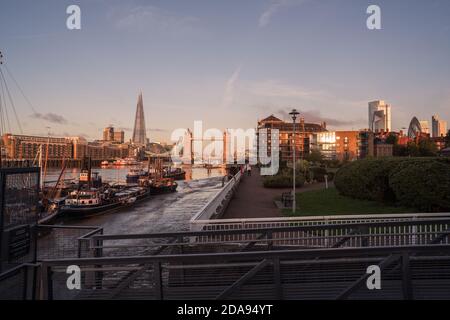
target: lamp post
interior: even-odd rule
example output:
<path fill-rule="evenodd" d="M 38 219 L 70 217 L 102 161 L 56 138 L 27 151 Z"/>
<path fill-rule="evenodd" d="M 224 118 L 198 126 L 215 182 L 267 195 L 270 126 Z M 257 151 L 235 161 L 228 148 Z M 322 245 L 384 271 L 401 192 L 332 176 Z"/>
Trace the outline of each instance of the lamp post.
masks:
<path fill-rule="evenodd" d="M 296 196 L 295 192 L 296 188 L 296 138 L 295 133 L 296 135 L 295 128 L 295 122 L 299 113 L 296 109 L 293 109 L 289 114 L 291 115 L 293 122 L 293 192 L 293 197 L 292 212 L 295 213 L 296 207 Z"/>

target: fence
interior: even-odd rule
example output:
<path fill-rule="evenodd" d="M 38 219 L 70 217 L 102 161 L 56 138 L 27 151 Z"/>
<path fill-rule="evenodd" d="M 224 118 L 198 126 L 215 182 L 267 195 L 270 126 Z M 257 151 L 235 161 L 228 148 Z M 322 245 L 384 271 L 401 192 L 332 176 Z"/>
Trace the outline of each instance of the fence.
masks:
<path fill-rule="evenodd" d="M 214 219 L 218 217 L 226 208 L 240 182 L 242 176 L 240 170 L 237 174 L 232 177 L 216 195 L 201 208 L 197 214 L 195 214 L 191 221 L 202 220 Z M 191 230 L 196 231 L 201 230 L 201 226 L 191 223 Z"/>
<path fill-rule="evenodd" d="M 288 227 L 329 226 L 330 230 L 323 233 L 314 235 L 313 233 L 305 234 L 285 234 L 284 237 L 303 238 L 305 245 L 318 246 L 327 246 L 327 238 L 332 237 L 341 237 L 355 232 L 355 226 L 363 224 L 376 224 L 363 232 L 371 236 L 373 244 L 382 243 L 392 243 L 395 245 L 405 240 L 395 241 L 393 237 L 386 238 L 386 236 L 395 234 L 399 236 L 398 239 L 404 239 L 409 235 L 413 238 L 409 241 L 416 241 L 416 236 L 423 237 L 435 233 L 446 231 L 449 227 L 448 223 L 443 223 L 440 219 L 450 218 L 450 213 L 413 213 L 409 214 L 356 215 L 292 217 L 278 218 L 228 219 L 202 220 L 191 220 L 191 229 L 198 230 L 238 230 Z M 402 222 L 412 222 L 407 229 L 400 227 Z M 420 223 L 414 227 L 415 222 L 425 221 L 428 220 L 429 224 L 424 225 Z M 437 222 L 433 225 L 433 219 Z"/>
<path fill-rule="evenodd" d="M 253 252 L 174 255 L 157 255 L 141 257 L 124 257 L 85 259 L 67 259 L 42 262 L 43 299 L 242 299 L 425 299 L 450 299 L 450 245 L 431 245 L 390 248 L 367 248 L 292 250 Z M 81 290 L 69 290 L 66 286 L 66 267 L 75 264 L 81 267 Z M 368 290 L 365 284 L 368 276 L 366 268 L 370 265 L 379 265 L 381 272 L 382 290 Z"/>
<path fill-rule="evenodd" d="M 39 200 L 39 168 L 0 168 L 0 274 L 23 263 L 34 262 L 36 253 L 36 246 L 35 229 L 37 221 L 38 206 Z"/>
<path fill-rule="evenodd" d="M 36 288 L 37 280 L 36 282 L 38 266 L 37 264 L 22 264 L 1 274 L 0 275 L 0 300 L 31 300 L 36 298 Z"/>
<path fill-rule="evenodd" d="M 84 238 L 90 238 L 90 246 L 88 251 L 92 256 L 101 257 L 141 256 L 167 254 L 234 252 L 239 251 L 307 248 L 329 248 L 394 247 L 439 244 L 450 244 L 450 217 L 448 218 L 434 218 L 398 221 L 390 221 L 346 224 L 306 225 L 302 226 L 221 230 L 213 230 L 144 234 L 127 234 L 105 235 L 94 231 Z"/>
<path fill-rule="evenodd" d="M 47 259 L 70 258 L 74 258 L 95 257 L 95 249 L 92 249 L 91 237 L 95 235 L 103 234 L 103 228 L 92 226 L 75 226 L 53 225 L 38 225 L 37 260 L 39 261 Z"/>

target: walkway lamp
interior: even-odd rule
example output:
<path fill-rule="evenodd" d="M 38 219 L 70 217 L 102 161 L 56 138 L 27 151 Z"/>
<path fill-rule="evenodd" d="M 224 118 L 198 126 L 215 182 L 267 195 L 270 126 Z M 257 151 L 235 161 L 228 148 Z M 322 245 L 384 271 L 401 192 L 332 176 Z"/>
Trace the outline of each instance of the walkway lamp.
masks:
<path fill-rule="evenodd" d="M 293 109 L 289 114 L 291 115 L 293 122 L 293 189 L 292 194 L 293 192 L 293 198 L 292 211 L 295 215 L 296 205 L 296 191 L 295 193 L 296 187 L 296 141 L 295 122 L 299 113 L 296 109 Z"/>

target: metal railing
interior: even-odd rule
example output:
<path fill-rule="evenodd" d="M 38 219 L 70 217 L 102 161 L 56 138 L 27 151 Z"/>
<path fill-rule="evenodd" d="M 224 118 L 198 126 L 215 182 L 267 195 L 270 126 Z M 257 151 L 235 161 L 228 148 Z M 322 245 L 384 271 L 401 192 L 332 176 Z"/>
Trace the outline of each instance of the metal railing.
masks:
<path fill-rule="evenodd" d="M 103 228 L 94 226 L 47 225 L 38 225 L 37 256 L 37 260 L 65 258 L 72 258 L 95 257 L 95 249 L 92 249 L 91 237 L 95 235 L 103 234 Z"/>
<path fill-rule="evenodd" d="M 207 230 L 199 231 L 141 234 L 127 234 L 105 235 L 93 232 L 84 238 L 90 239 L 89 250 L 92 256 L 100 257 L 152 255 L 180 253 L 213 253 L 219 250 L 226 251 L 270 250 L 279 249 L 306 248 L 331 248 L 390 247 L 441 244 L 450 244 L 450 217 L 446 218 L 433 218 L 398 221 L 366 222 L 362 223 L 309 225 L 281 227 L 220 230 Z"/>
<path fill-rule="evenodd" d="M 190 220 L 191 230 L 225 230 L 248 229 L 270 228 L 283 227 L 309 226 L 322 225 L 347 225 L 365 223 L 413 221 L 417 220 L 433 218 L 437 219 L 450 217 L 450 213 L 406 213 L 404 214 L 385 214 L 363 215 L 349 215 L 327 216 L 284 217 L 264 218 L 250 218 L 228 219 Z"/>
<path fill-rule="evenodd" d="M 450 299 L 450 245 L 428 245 L 426 246 L 408 246 L 392 248 L 355 248 L 259 251 L 231 253 L 168 255 L 55 260 L 42 262 L 42 299 L 241 299 L 436 299 Z M 65 285 L 67 277 L 66 270 L 67 266 L 76 264 L 81 268 L 81 290 L 68 290 Z M 382 290 L 369 290 L 365 285 L 368 276 L 367 269 L 368 265 L 379 265 L 382 277 Z"/>
<path fill-rule="evenodd" d="M 0 275 L 0 300 L 32 300 L 36 298 L 37 288 L 37 275 L 38 265 L 36 264 L 24 263 L 1 274 Z"/>
<path fill-rule="evenodd" d="M 202 221 L 216 218 L 224 211 L 240 182 L 242 176 L 240 171 L 235 175 L 233 176 L 215 196 L 211 199 L 195 214 L 191 220 L 191 231 L 201 230 L 202 227 L 197 224 L 192 222 L 199 220 Z"/>

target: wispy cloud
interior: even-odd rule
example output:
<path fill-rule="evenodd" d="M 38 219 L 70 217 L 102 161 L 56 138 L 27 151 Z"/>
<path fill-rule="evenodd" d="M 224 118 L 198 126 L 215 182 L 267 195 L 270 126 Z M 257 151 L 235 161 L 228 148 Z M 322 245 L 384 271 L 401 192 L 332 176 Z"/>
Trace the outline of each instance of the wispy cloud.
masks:
<path fill-rule="evenodd" d="M 266 80 L 246 85 L 246 92 L 253 96 L 253 101 L 260 101 L 252 105 L 257 109 L 267 114 L 273 113 L 280 115 L 286 120 L 290 119 L 289 110 L 295 108 L 300 111 L 302 116 L 308 122 L 318 123 L 323 121 L 332 126 L 338 127 L 353 126 L 360 126 L 365 124 L 365 120 L 359 117 L 355 117 L 359 112 L 358 110 L 366 106 L 367 102 L 346 99 L 326 91 L 310 89 L 296 84 L 291 84 L 277 80 Z M 322 110 L 328 110 L 330 114 L 328 116 L 322 114 Z M 352 117 L 346 116 L 342 117 L 342 111 L 347 114 L 351 113 Z M 287 108 L 280 108 L 280 105 L 287 105 Z"/>
<path fill-rule="evenodd" d="M 299 5 L 305 2 L 305 0 L 272 0 L 265 10 L 264 11 L 260 16 L 258 22 L 259 27 L 264 27 L 270 23 L 271 19 L 278 11 L 284 7 Z"/>
<path fill-rule="evenodd" d="M 53 113 L 48 113 L 44 114 L 40 113 L 35 113 L 30 116 L 36 119 L 40 119 L 45 120 L 52 123 L 59 124 L 67 124 L 68 122 L 63 116 Z"/>
<path fill-rule="evenodd" d="M 146 130 L 149 132 L 168 132 L 168 130 L 167 129 L 157 128 L 150 128 Z"/>
<path fill-rule="evenodd" d="M 145 5 L 141 6 L 123 6 L 115 7 L 110 11 L 108 15 L 111 20 L 114 21 L 115 27 L 122 30 L 137 31 L 163 31 L 171 33 L 185 33 L 185 32 L 193 29 L 195 23 L 198 19 L 191 16 L 180 15 L 152 5 Z"/>
<path fill-rule="evenodd" d="M 250 93 L 254 95 L 266 97 L 287 98 L 317 98 L 325 95 L 325 93 L 304 88 L 303 87 L 284 83 L 278 80 L 267 80 L 265 81 L 259 82 L 249 85 L 248 89 Z"/>
<path fill-rule="evenodd" d="M 318 123 L 322 122 L 326 122 L 328 125 L 340 127 L 359 124 L 361 121 L 361 119 L 355 120 L 341 120 L 331 117 L 323 116 L 320 111 L 316 110 L 306 110 L 298 109 L 300 116 L 304 118 L 306 122 Z M 289 111 L 284 109 L 279 109 L 275 111 L 276 114 L 280 114 L 284 119 L 290 119 Z"/>
<path fill-rule="evenodd" d="M 228 107 L 233 103 L 235 92 L 236 82 L 238 81 L 240 74 L 241 70 L 241 66 L 238 66 L 233 73 L 228 79 L 225 85 L 224 94 L 222 102 L 222 106 L 224 107 Z"/>

